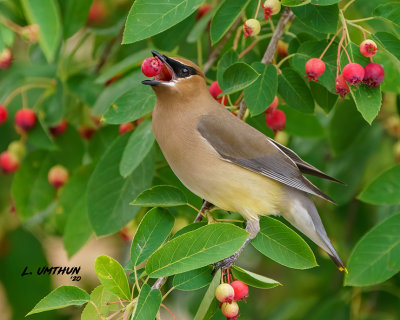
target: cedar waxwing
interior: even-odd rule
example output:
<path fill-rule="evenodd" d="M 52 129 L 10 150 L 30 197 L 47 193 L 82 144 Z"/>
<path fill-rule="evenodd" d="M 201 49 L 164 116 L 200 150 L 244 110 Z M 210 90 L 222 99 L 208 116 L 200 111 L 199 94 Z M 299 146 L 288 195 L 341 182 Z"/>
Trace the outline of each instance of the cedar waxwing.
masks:
<path fill-rule="evenodd" d="M 195 194 L 222 209 L 240 213 L 247 221 L 246 230 L 250 232 L 250 239 L 254 238 L 259 230 L 259 215 L 281 215 L 295 227 L 326 251 L 340 270 L 346 270 L 327 235 L 316 208 L 308 194 L 316 195 L 331 202 L 334 202 L 301 174 L 304 173 L 339 182 L 301 159 L 296 153 L 271 139 L 236 117 L 215 100 L 208 91 L 204 74 L 193 62 L 183 59 L 171 58 L 153 51 L 153 55 L 158 57 L 167 67 L 168 72 L 163 71 L 152 80 L 144 80 L 142 84 L 151 85 L 156 95 L 157 100 L 152 116 L 152 123 L 154 135 L 170 167 L 183 184 Z"/>

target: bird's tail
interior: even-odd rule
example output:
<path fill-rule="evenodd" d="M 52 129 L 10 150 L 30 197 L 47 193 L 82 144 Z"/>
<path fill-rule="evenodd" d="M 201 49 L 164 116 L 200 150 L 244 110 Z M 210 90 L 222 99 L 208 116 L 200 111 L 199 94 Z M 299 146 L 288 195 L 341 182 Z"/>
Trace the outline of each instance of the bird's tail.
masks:
<path fill-rule="evenodd" d="M 291 224 L 308 237 L 327 253 L 336 265 L 340 271 L 345 271 L 347 274 L 347 270 L 328 237 L 317 210 L 313 202 L 306 193 L 296 192 L 296 195 L 292 195 L 289 206 L 286 206 L 287 210 L 282 212 L 282 216 L 291 223 Z"/>

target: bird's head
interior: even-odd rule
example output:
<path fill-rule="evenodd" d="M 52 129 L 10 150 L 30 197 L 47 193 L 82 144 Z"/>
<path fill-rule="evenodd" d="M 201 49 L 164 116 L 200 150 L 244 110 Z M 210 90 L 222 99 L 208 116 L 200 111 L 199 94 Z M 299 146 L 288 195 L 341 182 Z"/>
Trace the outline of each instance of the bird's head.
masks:
<path fill-rule="evenodd" d="M 153 56 L 157 57 L 162 61 L 164 65 L 161 72 L 151 80 L 146 80 L 142 81 L 143 84 L 152 86 L 158 98 L 162 97 L 164 98 L 181 97 L 179 98 L 188 97 L 192 97 L 198 94 L 203 90 L 207 90 L 205 75 L 197 65 L 190 61 L 182 58 L 171 58 L 154 51 L 152 51 Z"/>

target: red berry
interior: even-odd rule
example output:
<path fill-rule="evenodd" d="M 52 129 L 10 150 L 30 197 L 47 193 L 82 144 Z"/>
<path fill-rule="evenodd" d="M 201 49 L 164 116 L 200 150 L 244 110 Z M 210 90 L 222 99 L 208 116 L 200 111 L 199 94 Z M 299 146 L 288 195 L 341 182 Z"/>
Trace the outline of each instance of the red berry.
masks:
<path fill-rule="evenodd" d="M 261 27 L 261 26 L 258 20 L 254 19 L 248 19 L 244 24 L 244 30 L 245 38 L 249 37 L 247 36 L 253 37 L 251 36 L 255 36 L 260 33 Z"/>
<path fill-rule="evenodd" d="M 276 133 L 277 131 L 285 129 L 286 121 L 286 117 L 284 112 L 280 110 L 277 109 L 268 113 L 266 116 L 266 125 Z"/>
<path fill-rule="evenodd" d="M 237 317 L 237 316 L 239 312 L 239 307 L 237 303 L 236 302 L 232 302 L 230 303 L 223 303 L 221 306 L 221 310 L 224 316 L 225 316 L 229 319 L 233 319 L 233 318 Z"/>
<path fill-rule="evenodd" d="M 235 293 L 234 298 L 235 301 L 243 299 L 243 298 L 248 296 L 248 291 L 249 291 L 248 287 L 249 286 L 241 281 L 237 280 L 235 281 L 234 281 L 230 284 L 233 288 Z"/>
<path fill-rule="evenodd" d="M 61 187 L 68 181 L 69 177 L 69 175 L 67 169 L 60 165 L 55 165 L 49 170 L 48 175 L 48 180 L 51 185 L 55 188 L 57 189 Z"/>
<path fill-rule="evenodd" d="M 364 76 L 364 69 L 360 64 L 354 63 L 349 63 L 343 68 L 342 73 L 343 76 L 346 81 L 352 85 L 356 86 L 363 80 Z"/>
<path fill-rule="evenodd" d="M 15 122 L 18 127 L 24 131 L 28 131 L 30 130 L 35 126 L 36 122 L 36 116 L 33 110 L 29 109 L 21 109 L 16 112 L 15 117 Z"/>
<path fill-rule="evenodd" d="M 0 166 L 5 174 L 15 172 L 19 167 L 19 161 L 17 157 L 10 152 L 9 151 L 5 151 L 0 154 Z"/>
<path fill-rule="evenodd" d="M 385 74 L 383 69 L 382 66 L 376 63 L 368 63 L 364 68 L 364 75 L 363 82 L 372 88 L 373 87 L 378 88 L 380 84 L 384 79 Z"/>
<path fill-rule="evenodd" d="M 0 125 L 4 123 L 7 119 L 8 115 L 6 108 L 2 105 L 0 105 Z"/>
<path fill-rule="evenodd" d="M 269 106 L 269 107 L 263 112 L 267 114 L 273 112 L 278 107 L 279 101 L 277 96 L 275 96 L 273 101 Z"/>
<path fill-rule="evenodd" d="M 9 68 L 12 62 L 12 53 L 9 48 L 5 48 L 6 49 L 2 49 L 4 50 L 0 52 L 0 69 L 2 69 L 4 70 Z"/>
<path fill-rule="evenodd" d="M 341 98 L 344 99 L 345 95 L 349 93 L 350 91 L 349 87 L 343 76 L 344 75 L 340 75 L 336 78 L 335 83 L 336 93 L 340 94 Z"/>
<path fill-rule="evenodd" d="M 262 5 L 265 21 L 272 15 L 274 15 L 280 12 L 281 8 L 281 4 L 280 0 L 266 0 Z"/>
<path fill-rule="evenodd" d="M 67 127 L 67 121 L 64 119 L 62 119 L 60 123 L 57 125 L 49 128 L 49 130 L 52 136 L 55 137 L 56 137 L 63 134 L 66 131 Z"/>
<path fill-rule="evenodd" d="M 120 124 L 119 129 L 119 135 L 121 135 L 134 129 L 135 127 L 133 123 L 131 122 L 126 122 L 128 123 L 124 123 Z"/>
<path fill-rule="evenodd" d="M 157 57 L 149 57 L 144 60 L 141 66 L 141 69 L 144 75 L 148 77 L 152 77 L 158 75 L 161 71 L 163 64 L 161 60 Z"/>
<path fill-rule="evenodd" d="M 216 288 L 215 295 L 216 299 L 221 302 L 230 302 L 234 300 L 234 290 L 232 286 L 230 284 L 226 283 L 222 283 Z"/>
<path fill-rule="evenodd" d="M 201 19 L 205 14 L 209 12 L 212 7 L 211 5 L 207 3 L 202 3 L 204 4 L 201 4 L 197 11 L 196 20 L 196 21 Z"/>
<path fill-rule="evenodd" d="M 98 24 L 105 20 L 108 16 L 108 12 L 107 8 L 103 2 L 104 1 L 99 0 L 95 0 L 92 4 L 89 11 L 88 18 L 88 23 L 93 25 Z"/>
<path fill-rule="evenodd" d="M 375 55 L 377 50 L 378 50 L 376 43 L 372 40 L 364 40 L 360 45 L 360 51 L 363 56 L 367 57 L 371 57 Z"/>
<path fill-rule="evenodd" d="M 218 98 L 218 97 L 223 91 L 220 87 L 217 81 L 215 81 L 210 85 L 209 90 L 210 94 L 214 97 L 214 99 L 218 101 L 220 103 L 226 105 L 226 97 L 222 97 Z"/>
<path fill-rule="evenodd" d="M 308 77 L 308 81 L 317 81 L 318 77 L 319 77 L 324 73 L 325 69 L 325 64 L 321 59 L 317 58 L 312 58 L 307 61 L 305 65 L 306 77 Z"/>
<path fill-rule="evenodd" d="M 78 129 L 81 137 L 86 140 L 90 140 L 95 132 L 96 132 L 96 129 L 93 127 L 92 127 L 83 126 Z"/>

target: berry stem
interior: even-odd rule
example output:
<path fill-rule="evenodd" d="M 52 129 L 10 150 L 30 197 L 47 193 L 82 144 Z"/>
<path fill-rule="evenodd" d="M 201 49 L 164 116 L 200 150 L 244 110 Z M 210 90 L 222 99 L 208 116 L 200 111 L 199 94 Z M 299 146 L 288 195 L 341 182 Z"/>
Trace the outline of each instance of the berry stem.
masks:
<path fill-rule="evenodd" d="M 163 302 L 165 299 L 175 288 L 173 285 L 163 296 L 162 299 Z"/>
<path fill-rule="evenodd" d="M 340 17 L 343 28 L 343 30 L 345 33 L 347 37 L 349 43 L 351 43 L 351 41 L 345 18 L 342 10 L 340 10 Z"/>
<path fill-rule="evenodd" d="M 352 23 L 348 21 L 347 22 L 348 24 L 354 27 L 359 29 L 363 34 L 364 38 L 365 41 L 366 39 L 366 33 L 371 34 L 371 32 L 364 28 L 359 25 L 355 24 L 356 23 Z"/>
<path fill-rule="evenodd" d="M 275 66 L 279 69 L 282 64 L 286 61 L 294 56 L 295 56 L 295 54 L 291 54 L 287 56 L 279 61 L 279 63 Z"/>
<path fill-rule="evenodd" d="M 344 30 L 343 30 L 341 39 L 338 46 L 337 61 L 337 68 L 336 79 L 339 75 L 339 68 L 340 56 L 340 52 L 342 45 L 343 42 L 345 37 L 345 33 Z"/>
<path fill-rule="evenodd" d="M 323 57 L 335 39 L 339 33 L 342 29 L 342 28 L 343 27 L 339 28 L 337 32 L 335 34 L 330 41 L 327 46 L 321 54 L 319 58 L 320 59 L 322 60 Z"/>
<path fill-rule="evenodd" d="M 346 4 L 343 8 L 342 11 L 345 12 L 348 8 L 350 6 L 356 1 L 354 0 L 352 0 Z"/>
<path fill-rule="evenodd" d="M 244 50 L 239 54 L 239 58 L 241 58 L 247 53 L 258 43 L 259 39 L 254 40 L 245 50 Z"/>
<path fill-rule="evenodd" d="M 349 55 L 347 50 L 343 44 L 342 42 L 342 47 L 346 54 L 349 61 L 350 64 L 352 62 Z"/>
<path fill-rule="evenodd" d="M 49 79 L 49 83 L 36 83 L 24 85 L 13 90 L 7 97 L 4 102 L 5 107 L 6 106 L 11 103 L 12 100 L 21 93 L 28 90 L 38 88 L 43 88 L 45 89 L 53 86 L 55 82 L 54 81 L 53 79 Z"/>
<path fill-rule="evenodd" d="M 367 21 L 375 19 L 375 17 L 366 17 L 368 18 L 357 19 L 351 20 L 347 20 L 347 22 L 352 23 L 356 23 L 360 22 Z"/>
<path fill-rule="evenodd" d="M 258 19 L 257 18 L 261 4 L 261 0 L 259 0 L 258 3 L 256 11 L 254 18 L 254 19 Z"/>
<path fill-rule="evenodd" d="M 170 309 L 163 304 L 161 304 L 161 308 L 162 307 L 172 316 L 174 320 L 178 320 L 177 319 Z"/>

